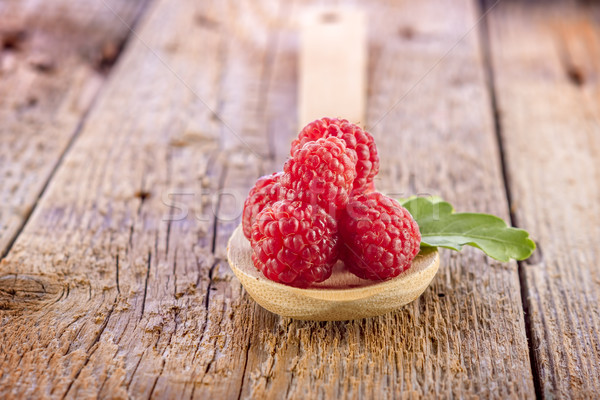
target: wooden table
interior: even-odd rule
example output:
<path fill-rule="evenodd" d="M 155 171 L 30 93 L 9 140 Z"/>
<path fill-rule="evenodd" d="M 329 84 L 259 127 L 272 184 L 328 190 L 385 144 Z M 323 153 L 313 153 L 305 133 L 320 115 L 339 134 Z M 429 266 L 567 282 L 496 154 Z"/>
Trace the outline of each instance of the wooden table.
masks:
<path fill-rule="evenodd" d="M 225 258 L 226 240 L 239 221 L 242 200 L 257 176 L 281 168 L 297 126 L 297 16 L 308 2 L 275 1 L 59 0 L 1 0 L 0 5 L 0 285 L 0 397 L 5 398 L 401 398 L 600 398 L 600 245 L 600 8 L 594 3 L 479 1 L 374 1 L 362 4 L 369 18 L 367 126 L 377 140 L 382 164 L 377 187 L 396 196 L 424 192 L 443 196 L 462 210 L 495 213 L 530 231 L 539 248 L 525 263 L 497 263 L 468 248 L 460 254 L 444 251 L 440 272 L 422 298 L 394 313 L 373 319 L 330 323 L 304 322 L 277 317 L 254 304 L 233 276 Z"/>

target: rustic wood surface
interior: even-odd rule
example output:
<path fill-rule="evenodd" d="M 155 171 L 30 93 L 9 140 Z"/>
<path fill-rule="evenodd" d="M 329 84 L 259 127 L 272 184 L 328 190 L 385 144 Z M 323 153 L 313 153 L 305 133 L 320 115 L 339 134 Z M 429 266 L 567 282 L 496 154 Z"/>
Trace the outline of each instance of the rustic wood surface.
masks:
<path fill-rule="evenodd" d="M 494 213 L 530 230 L 541 249 L 529 262 L 501 264 L 467 248 L 460 254 L 443 251 L 439 273 L 421 298 L 399 310 L 380 317 L 348 322 L 302 322 L 268 313 L 249 298 L 227 265 L 225 245 L 240 219 L 241 202 L 258 175 L 280 169 L 297 128 L 298 16 L 308 2 L 279 1 L 242 2 L 211 0 L 197 2 L 103 0 L 99 2 L 0 2 L 0 27 L 16 24 L 2 37 L 0 87 L 11 95 L 0 97 L 0 253 L 8 251 L 0 263 L 0 398 L 103 398 L 469 398 L 596 397 L 600 393 L 599 276 L 596 264 L 600 181 L 598 174 L 598 15 L 594 5 L 544 6 L 506 2 L 483 4 L 469 0 L 413 2 L 376 1 L 362 4 L 370 22 L 367 115 L 364 123 L 377 139 L 382 164 L 377 186 L 381 191 L 399 196 L 416 193 L 441 194 L 459 209 Z M 120 43 L 130 37 L 122 54 L 104 43 Z M 40 49 L 57 61 L 46 68 Z"/>
<path fill-rule="evenodd" d="M 539 384 L 538 392 L 545 397 L 568 398 L 599 398 L 600 392 L 600 268 L 596 258 L 600 255 L 600 124 L 600 7 L 592 3 L 575 7 L 571 4 L 527 4 L 509 3 L 499 5 L 490 18 L 490 40 L 502 142 L 505 153 L 510 194 L 516 224 L 529 230 L 538 243 L 538 250 L 531 259 L 521 263 L 535 373 Z"/>
<path fill-rule="evenodd" d="M 49 2 L 41 0 L 22 1 L 4 0 L 0 2 L 0 251 L 2 257 L 23 225 L 66 149 L 79 131 L 86 114 L 130 33 L 125 24 L 134 25 L 147 0 L 106 0 L 106 4 L 119 14 L 119 18 L 100 2 L 89 0 L 60 0 Z"/>

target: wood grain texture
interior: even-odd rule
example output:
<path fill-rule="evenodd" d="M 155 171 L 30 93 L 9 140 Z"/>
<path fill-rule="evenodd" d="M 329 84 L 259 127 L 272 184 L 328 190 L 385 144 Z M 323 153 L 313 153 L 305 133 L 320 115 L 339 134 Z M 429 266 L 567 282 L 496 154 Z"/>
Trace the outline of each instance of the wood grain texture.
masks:
<path fill-rule="evenodd" d="M 106 74 L 119 56 L 119 52 L 130 32 L 127 25 L 134 25 L 147 2 L 143 0 L 70 1 L 62 0 L 49 2 L 36 0 L 26 1 L 5 0 L 0 3 L 0 117 L 0 127 L 0 256 L 4 255 L 8 247 L 25 222 L 44 187 L 72 139 L 77 133 L 86 113 L 106 78 Z"/>
<path fill-rule="evenodd" d="M 489 17 L 489 37 L 502 137 L 515 219 L 519 226 L 529 230 L 539 246 L 536 255 L 522 265 L 535 366 L 540 382 L 540 394 L 547 398 L 597 398 L 600 394 L 600 271 L 597 260 L 600 253 L 600 172 L 598 160 L 600 156 L 600 42 L 600 7 L 596 4 L 535 3 L 504 2 Z"/>
<path fill-rule="evenodd" d="M 0 347 L 0 397 L 107 398 L 180 398 L 236 398 L 239 392 L 248 337 L 243 327 L 250 325 L 249 305 L 238 284 L 220 278 L 219 268 L 226 266 L 214 256 L 215 211 L 219 208 L 223 172 L 238 169 L 260 174 L 255 154 L 231 132 L 245 132 L 245 143 L 260 135 L 262 148 L 267 139 L 258 122 L 262 116 L 263 77 L 271 15 L 268 4 L 238 6 L 224 2 L 182 3 L 158 2 L 149 10 L 136 41 L 131 42 L 80 133 L 8 256 L 0 263 Z M 231 125 L 221 123 L 213 110 L 227 118 Z"/>
<path fill-rule="evenodd" d="M 97 101 L 82 129 L 0 269 L 0 397 L 109 398 L 289 398 L 360 397 L 392 398 L 441 397 L 524 398 L 534 395 L 515 263 L 495 263 L 472 251 L 456 254 L 444 253 L 439 275 L 421 298 L 400 310 L 380 317 L 350 322 L 306 322 L 277 317 L 258 306 L 245 293 L 226 264 L 226 241 L 239 223 L 242 200 L 258 175 L 281 167 L 296 129 L 297 34 L 295 18 L 306 2 L 173 2 L 161 0 L 154 3 Z M 463 210 L 489 211 L 507 218 L 507 208 L 477 32 L 458 40 L 476 24 L 477 6 L 465 0 L 448 7 L 442 2 L 371 2 L 367 10 L 371 24 L 368 111 L 367 123 L 378 141 L 383 166 L 377 186 L 388 193 L 429 192 L 443 195 Z"/>

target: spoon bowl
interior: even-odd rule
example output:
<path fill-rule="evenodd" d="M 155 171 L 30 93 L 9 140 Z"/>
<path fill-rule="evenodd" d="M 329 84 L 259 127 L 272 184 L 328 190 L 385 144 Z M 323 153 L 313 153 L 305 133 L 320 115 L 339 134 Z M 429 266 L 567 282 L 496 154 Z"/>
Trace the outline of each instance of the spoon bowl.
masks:
<path fill-rule="evenodd" d="M 271 281 L 255 268 L 251 258 L 252 250 L 249 242 L 244 235 L 240 224 L 229 238 L 227 253 L 229 264 L 236 276 L 253 299 L 264 308 L 279 315 L 302 320 L 331 321 L 361 319 L 384 314 L 413 301 L 421 295 L 429 285 L 437 272 L 440 259 L 437 249 L 433 248 L 424 250 L 414 259 L 410 268 L 394 278 L 383 282 L 379 282 L 358 278 L 343 268 L 343 263 L 337 263 L 330 278 L 309 288 L 298 288 Z"/>

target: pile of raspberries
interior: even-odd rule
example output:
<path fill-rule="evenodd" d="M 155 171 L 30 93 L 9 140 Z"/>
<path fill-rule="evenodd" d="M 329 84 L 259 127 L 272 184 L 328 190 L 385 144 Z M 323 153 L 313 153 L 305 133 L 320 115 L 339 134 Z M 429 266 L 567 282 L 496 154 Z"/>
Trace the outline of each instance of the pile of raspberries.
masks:
<path fill-rule="evenodd" d="M 360 278 L 381 281 L 395 277 L 408 268 L 419 251 L 421 238 L 418 226 L 408 211 L 395 200 L 375 191 L 373 180 L 379 169 L 379 158 L 374 140 L 370 133 L 343 119 L 322 118 L 306 125 L 292 143 L 290 159 L 285 163 L 283 171 L 259 178 L 246 199 L 243 212 L 243 233 L 250 241 L 253 252 L 252 257 L 255 266 L 270 280 L 297 287 L 306 287 L 329 278 L 338 259 L 343 261 L 345 268 Z"/>

